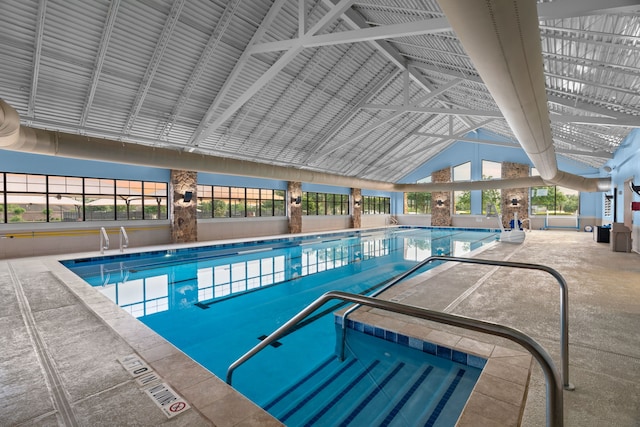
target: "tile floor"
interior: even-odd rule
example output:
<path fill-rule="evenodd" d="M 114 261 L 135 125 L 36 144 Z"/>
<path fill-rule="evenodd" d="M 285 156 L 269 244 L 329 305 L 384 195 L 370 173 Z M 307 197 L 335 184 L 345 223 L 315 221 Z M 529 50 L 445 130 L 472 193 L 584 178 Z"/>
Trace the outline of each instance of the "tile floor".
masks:
<path fill-rule="evenodd" d="M 280 424 L 123 311 L 58 264 L 55 257 L 0 260 L 0 426 L 168 425 L 173 426 L 267 426 Z M 480 258 L 542 264 L 554 268 L 563 275 L 569 286 L 570 380 L 577 390 L 564 393 L 564 417 L 566 426 L 640 426 L 640 254 L 612 252 L 607 244 L 596 243 L 589 233 L 556 230 L 529 232 L 523 245 L 496 244 L 474 256 Z M 541 272 L 465 264 L 450 263 L 394 288 L 384 298 L 505 324 L 529 334 L 547 350 L 559 367 L 559 292 L 556 280 Z M 136 354 L 190 406 L 169 419 L 117 359 Z M 434 330 L 431 339 L 449 341 L 481 351 L 482 343 L 512 351 L 518 350 L 512 342 L 374 310 L 367 310 L 382 322 L 402 321 L 418 331 Z M 542 372 L 534 364 L 520 424 L 527 427 L 545 425 L 545 388 Z M 504 388 L 491 386 L 480 390 L 471 425 L 513 425 L 513 419 L 500 419 L 500 414 L 483 403 L 484 396 L 496 393 L 504 405 L 514 404 L 513 395 Z M 512 365 L 504 363 L 490 369 L 495 376 L 508 376 Z"/>

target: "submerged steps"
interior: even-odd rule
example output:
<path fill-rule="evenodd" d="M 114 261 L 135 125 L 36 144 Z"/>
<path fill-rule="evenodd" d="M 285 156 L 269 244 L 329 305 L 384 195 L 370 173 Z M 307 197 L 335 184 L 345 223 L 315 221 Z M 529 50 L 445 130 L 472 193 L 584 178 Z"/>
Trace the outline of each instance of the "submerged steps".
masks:
<path fill-rule="evenodd" d="M 377 338 L 364 335 L 356 339 L 365 343 L 349 343 L 349 356 L 342 362 L 332 355 L 308 373 L 302 376 L 293 384 L 277 394 L 264 408 L 288 426 L 315 426 L 320 425 L 343 426 L 413 426 L 417 425 L 434 426 L 445 426 L 454 425 L 479 374 L 478 369 L 448 361 L 411 349 L 405 348 L 415 353 L 407 359 L 405 350 L 398 352 L 388 343 Z M 374 351 L 370 345 L 380 346 Z"/>

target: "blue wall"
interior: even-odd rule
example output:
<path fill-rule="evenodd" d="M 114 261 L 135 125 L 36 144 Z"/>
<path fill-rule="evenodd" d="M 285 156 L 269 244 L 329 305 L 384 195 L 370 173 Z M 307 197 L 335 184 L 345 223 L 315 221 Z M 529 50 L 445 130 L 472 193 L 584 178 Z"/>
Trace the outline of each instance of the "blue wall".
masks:
<path fill-rule="evenodd" d="M 618 148 L 614 154 L 614 158 L 607 163 L 613 169 L 611 173 L 612 183 L 613 187 L 619 189 L 615 196 L 616 202 L 618 207 L 615 220 L 617 222 L 624 222 L 624 207 L 633 201 L 640 202 L 640 197 L 633 192 L 631 200 L 624 200 L 624 186 L 626 180 L 633 179 L 634 185 L 640 185 L 640 129 L 634 129 Z M 640 224 L 640 212 L 636 211 L 633 215 L 633 224 Z"/>
<path fill-rule="evenodd" d="M 60 157 L 27 153 L 14 151 L 0 150 L 0 171 L 7 172 L 41 174 L 98 178 L 110 178 L 147 181 L 170 182 L 170 171 L 166 169 L 139 166 L 99 161 L 75 159 Z"/>
<path fill-rule="evenodd" d="M 482 179 L 482 160 L 497 162 L 511 162 L 532 165 L 530 159 L 520 146 L 513 148 L 487 144 L 463 142 L 459 141 L 453 144 L 430 160 L 400 180 L 401 183 L 413 183 L 437 171 L 445 168 L 459 165 L 471 161 L 471 180 L 477 181 Z M 602 193 L 580 193 L 580 215 L 589 216 L 598 218 L 602 217 Z M 560 154 L 557 158 L 559 170 L 586 177 L 595 177 L 600 175 L 600 170 L 563 157 Z M 508 141 L 493 133 L 481 129 L 467 134 L 465 138 L 471 138 L 502 142 Z M 472 214 L 480 214 L 482 210 L 481 199 L 481 191 L 472 191 L 471 198 L 471 204 Z"/>

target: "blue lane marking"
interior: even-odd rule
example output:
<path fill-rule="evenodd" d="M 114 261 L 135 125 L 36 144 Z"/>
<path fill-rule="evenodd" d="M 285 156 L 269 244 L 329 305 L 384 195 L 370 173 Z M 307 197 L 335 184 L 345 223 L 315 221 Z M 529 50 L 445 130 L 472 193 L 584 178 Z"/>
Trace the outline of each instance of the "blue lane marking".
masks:
<path fill-rule="evenodd" d="M 311 393 L 306 396 L 305 399 L 300 402 L 293 408 L 280 418 L 280 421 L 284 423 L 285 421 L 299 410 L 309 402 L 309 401 L 323 390 L 337 378 L 339 377 L 354 364 L 356 363 L 356 359 L 352 359 L 347 363 L 338 371 L 336 372 L 324 382 L 315 390 Z"/>
<path fill-rule="evenodd" d="M 340 425 L 340 427 L 345 427 L 352 422 L 355 418 L 379 393 L 385 386 L 405 365 L 404 361 L 397 366 L 396 366 L 394 370 L 388 375 L 383 380 L 365 399 L 360 402 L 360 403 L 349 415 Z"/>
<path fill-rule="evenodd" d="M 317 421 L 331 408 L 342 399 L 344 395 L 350 391 L 351 389 L 374 369 L 380 362 L 379 360 L 376 360 L 372 363 L 362 372 L 353 380 L 346 386 L 328 403 L 315 414 L 305 425 L 305 427 L 311 427 Z"/>
<path fill-rule="evenodd" d="M 425 427 L 432 427 L 441 413 L 444 408 L 446 404 L 453 394 L 453 393 L 466 371 L 463 369 L 459 369 L 454 380 L 453 380 L 433 411 L 431 415 L 425 424 Z"/>
<path fill-rule="evenodd" d="M 268 411 L 268 410 L 294 391 L 311 378 L 335 360 L 335 356 L 332 356 L 315 369 L 310 372 L 306 375 L 299 381 L 295 384 L 290 387 L 286 390 L 279 396 L 262 408 Z"/>
<path fill-rule="evenodd" d="M 407 402 L 431 372 L 433 370 L 433 366 L 430 366 L 426 369 L 425 369 L 418 379 L 405 394 L 399 402 L 395 406 L 387 415 L 380 425 L 385 426 L 389 425 L 395 417 L 400 412 L 402 408 Z"/>

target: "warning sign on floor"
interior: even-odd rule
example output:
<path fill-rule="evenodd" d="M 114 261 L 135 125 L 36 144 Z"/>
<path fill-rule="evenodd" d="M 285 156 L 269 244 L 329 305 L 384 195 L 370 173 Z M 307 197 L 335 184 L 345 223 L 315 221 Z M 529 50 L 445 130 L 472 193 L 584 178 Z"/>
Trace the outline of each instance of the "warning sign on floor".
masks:
<path fill-rule="evenodd" d="M 162 383 L 144 390 L 150 396 L 157 406 L 161 408 L 166 415 L 170 418 L 179 414 L 190 408 L 187 402 L 185 401 L 165 383 Z"/>

